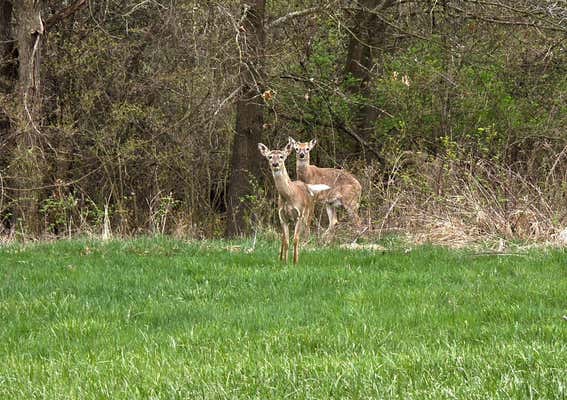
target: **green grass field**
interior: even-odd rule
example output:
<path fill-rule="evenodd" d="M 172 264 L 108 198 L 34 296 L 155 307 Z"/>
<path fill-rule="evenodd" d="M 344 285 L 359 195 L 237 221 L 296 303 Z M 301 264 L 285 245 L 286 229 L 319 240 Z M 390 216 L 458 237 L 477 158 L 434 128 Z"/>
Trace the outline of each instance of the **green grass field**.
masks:
<path fill-rule="evenodd" d="M 261 241 L 254 252 L 228 252 L 224 242 L 184 243 L 162 238 L 108 242 L 78 241 L 0 248 L 0 399 L 482 399 L 563 399 L 567 397 L 567 322 L 561 317 L 567 313 L 567 252 L 559 250 L 535 250 L 519 256 L 476 256 L 470 252 L 421 247 L 407 253 L 398 249 L 385 252 L 351 251 L 334 248 L 303 250 L 299 266 L 283 265 L 276 259 L 279 244 Z"/>

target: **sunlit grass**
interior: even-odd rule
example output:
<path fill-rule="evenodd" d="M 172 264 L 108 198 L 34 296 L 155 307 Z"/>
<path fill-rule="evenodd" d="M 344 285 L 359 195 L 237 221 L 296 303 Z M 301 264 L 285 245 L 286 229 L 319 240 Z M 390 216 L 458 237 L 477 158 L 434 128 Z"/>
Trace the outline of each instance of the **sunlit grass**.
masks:
<path fill-rule="evenodd" d="M 11 246 L 0 249 L 0 399 L 115 399 L 282 398 L 517 399 L 565 399 L 567 391 L 567 323 L 561 317 L 567 313 L 567 253 L 559 250 L 535 250 L 523 256 L 476 256 L 468 252 L 422 247 L 408 253 L 395 250 L 385 252 L 351 251 L 333 248 L 303 250 L 299 266 L 283 265 L 277 259 L 277 243 L 260 241 L 251 253 L 251 243 L 200 242 L 186 243 L 160 238 L 101 243 L 86 241 L 61 242 L 24 247 Z"/>

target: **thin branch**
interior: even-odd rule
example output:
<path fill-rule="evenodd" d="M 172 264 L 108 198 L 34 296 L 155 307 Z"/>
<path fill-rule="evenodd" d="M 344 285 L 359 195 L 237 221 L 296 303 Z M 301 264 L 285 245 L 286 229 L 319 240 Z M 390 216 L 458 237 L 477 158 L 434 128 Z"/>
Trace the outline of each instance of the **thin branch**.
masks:
<path fill-rule="evenodd" d="M 167 10 L 167 7 L 154 0 L 145 0 L 140 3 L 133 6 L 130 11 L 129 11 L 121 16 L 124 17 L 128 17 L 134 13 L 134 12 L 142 7 L 148 3 L 150 3 L 156 5 L 160 7 L 164 10 Z"/>
<path fill-rule="evenodd" d="M 553 16 L 548 13 L 546 15 L 545 11 L 537 8 L 527 9 L 522 9 L 516 8 L 498 1 L 492 2 L 493 1 L 473 0 L 467 0 L 465 1 L 473 4 L 484 5 L 491 7 L 503 8 L 516 13 L 525 15 L 525 16 L 537 18 L 538 20 L 546 22 L 553 25 L 561 31 L 565 31 L 567 29 L 559 23 L 559 24 L 554 21 L 550 21 L 546 16 Z M 561 8 L 565 11 L 567 9 Z M 539 28 L 542 25 L 538 25 Z"/>
<path fill-rule="evenodd" d="M 278 18 L 267 25 L 265 29 L 270 30 L 282 24 L 283 24 L 292 19 L 307 15 L 313 14 L 321 8 L 319 7 L 312 7 L 304 10 L 296 11 L 289 13 L 282 17 Z"/>
<path fill-rule="evenodd" d="M 383 165 L 385 165 L 385 160 L 380 153 L 365 140 L 359 135 L 355 132 L 351 130 L 341 121 L 334 117 L 334 125 L 330 124 L 320 121 L 315 121 L 304 119 L 306 118 L 297 117 L 285 114 L 280 114 L 283 119 L 300 123 L 308 123 L 316 125 L 321 127 L 332 128 L 336 127 L 340 130 L 353 138 L 366 149 L 376 156 L 377 160 Z"/>
<path fill-rule="evenodd" d="M 565 28 L 554 26 L 547 26 L 528 21 L 509 20 L 496 17 L 477 15 L 467 11 L 453 4 L 447 4 L 447 8 L 448 7 L 462 14 L 466 18 L 496 24 L 502 25 L 521 26 L 525 26 L 545 30 L 559 32 L 564 32 L 567 30 Z M 531 14 L 526 14 L 529 16 L 534 16 Z"/>
<path fill-rule="evenodd" d="M 345 125 L 343 121 L 335 118 L 335 125 L 341 130 L 353 138 L 361 145 L 375 155 L 377 159 L 382 165 L 386 164 L 385 160 L 380 153 L 358 134 L 347 127 Z"/>
<path fill-rule="evenodd" d="M 2 190 L 15 191 L 20 192 L 35 191 L 49 189 L 59 187 L 68 187 L 81 181 L 85 179 L 91 175 L 97 172 L 104 167 L 101 166 L 93 170 L 74 180 L 64 183 L 60 183 L 41 186 L 40 187 L 24 188 L 10 187 L 2 186 Z M 5 177 L 10 179 L 14 177 L 12 177 Z"/>
<path fill-rule="evenodd" d="M 381 108 L 376 106 L 376 105 L 350 99 L 342 92 L 335 86 L 332 86 L 321 81 L 316 80 L 312 78 L 306 78 L 294 75 L 286 74 L 288 75 L 281 75 L 280 78 L 283 79 L 289 79 L 298 82 L 302 82 L 313 87 L 318 87 L 324 90 L 331 91 L 335 93 L 342 98 L 342 99 L 350 104 L 362 105 L 365 106 L 370 107 L 391 118 L 395 117 L 391 113 Z"/>
<path fill-rule="evenodd" d="M 213 116 L 214 117 L 218 114 L 225 104 L 236 96 L 242 88 L 243 86 L 241 85 L 237 87 L 231 94 L 221 101 L 216 110 L 214 111 Z"/>
<path fill-rule="evenodd" d="M 51 16 L 45 21 L 45 30 L 49 30 L 56 24 L 72 15 L 80 9 L 84 7 L 88 4 L 87 0 L 76 0 L 75 2 Z"/>
<path fill-rule="evenodd" d="M 548 182 L 553 175 L 557 166 L 559 162 L 567 153 L 567 147 L 566 145 L 563 149 L 556 158 L 556 159 L 549 171 L 546 178 L 546 184 L 550 184 Z"/>
<path fill-rule="evenodd" d="M 342 8 L 348 10 L 363 11 L 373 15 L 385 24 L 405 34 L 425 41 L 433 41 L 432 39 L 423 36 L 417 33 L 406 30 L 400 26 L 395 24 L 383 17 L 380 11 L 384 10 L 376 8 L 372 9 L 364 8 L 347 7 Z M 377 47 L 365 42 L 359 37 L 347 26 L 341 26 L 360 43 L 366 47 L 371 48 L 379 48 Z M 340 22 L 337 18 L 332 15 L 330 17 L 334 19 L 338 23 Z"/>

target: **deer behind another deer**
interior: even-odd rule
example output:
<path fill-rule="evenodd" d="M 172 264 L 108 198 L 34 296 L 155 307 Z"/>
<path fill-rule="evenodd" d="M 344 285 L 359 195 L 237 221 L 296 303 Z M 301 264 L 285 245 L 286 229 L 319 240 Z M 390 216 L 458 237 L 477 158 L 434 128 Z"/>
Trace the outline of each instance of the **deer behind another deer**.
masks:
<path fill-rule="evenodd" d="M 310 152 L 315 146 L 318 140 L 314 139 L 309 142 L 298 142 L 289 136 L 289 144 L 296 150 L 296 171 L 298 179 L 308 184 L 316 182 L 327 185 L 331 188 L 317 196 L 317 201 L 325 205 L 329 221 L 329 225 L 326 231 L 326 234 L 332 233 L 338 221 L 336 213 L 337 208 L 342 207 L 346 210 L 349 216 L 358 227 L 360 224 L 360 218 L 358 212 L 362 190 L 362 187 L 358 180 L 351 174 L 343 170 L 331 168 L 321 168 L 314 165 L 310 165 Z"/>

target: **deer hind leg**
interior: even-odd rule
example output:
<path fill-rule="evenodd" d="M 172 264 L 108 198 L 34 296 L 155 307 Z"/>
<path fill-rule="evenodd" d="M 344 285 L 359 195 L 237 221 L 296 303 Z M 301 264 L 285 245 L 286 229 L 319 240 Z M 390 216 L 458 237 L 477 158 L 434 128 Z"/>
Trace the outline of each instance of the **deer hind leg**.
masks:
<path fill-rule="evenodd" d="M 303 224 L 302 223 L 302 219 L 300 218 L 296 221 L 295 225 L 294 234 L 294 253 L 293 260 L 294 264 L 298 264 L 299 254 L 299 247 L 300 231 Z"/>
<path fill-rule="evenodd" d="M 361 219 L 358 214 L 358 209 L 359 211 L 361 192 L 355 187 L 350 187 L 350 189 L 343 198 L 342 205 L 347 213 L 350 219 L 358 229 L 361 225 Z"/>
<path fill-rule="evenodd" d="M 334 205 L 328 204 L 326 206 L 326 211 L 328 216 L 329 224 L 327 230 L 325 231 L 325 235 L 329 234 L 333 231 L 335 226 L 337 223 L 336 208 Z"/>
<path fill-rule="evenodd" d="M 287 224 L 286 223 L 282 223 L 282 240 L 280 250 L 280 260 L 282 260 L 287 263 L 288 259 L 289 236 L 289 228 Z"/>
<path fill-rule="evenodd" d="M 358 213 L 359 204 L 355 203 L 356 202 L 352 202 L 346 206 L 345 207 L 346 211 L 349 216 L 350 220 L 354 222 L 354 223 L 357 228 L 361 226 L 361 219 Z"/>

